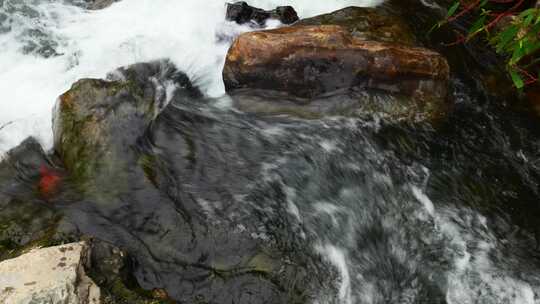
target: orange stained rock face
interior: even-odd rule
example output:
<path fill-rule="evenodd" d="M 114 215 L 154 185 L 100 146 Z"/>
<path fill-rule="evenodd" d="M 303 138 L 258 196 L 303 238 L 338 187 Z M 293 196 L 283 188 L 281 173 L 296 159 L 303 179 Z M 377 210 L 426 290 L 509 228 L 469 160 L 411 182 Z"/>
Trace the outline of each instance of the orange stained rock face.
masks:
<path fill-rule="evenodd" d="M 331 51 L 338 57 L 342 51 L 356 51 L 358 56 L 368 56 L 373 58 L 370 68 L 381 72 L 385 72 L 384 68 L 389 68 L 379 63 L 391 58 L 394 64 L 393 68 L 398 69 L 404 74 L 431 77 L 439 79 L 449 79 L 449 67 L 445 59 L 438 53 L 424 48 L 407 46 L 398 44 L 373 41 L 360 40 L 352 36 L 347 30 L 340 26 L 330 25 L 322 26 L 296 26 L 264 31 L 246 33 L 239 36 L 229 51 L 227 58 L 229 62 L 241 61 L 244 65 L 261 65 L 269 63 L 278 58 L 287 60 L 287 56 L 291 56 L 300 51 L 306 51 L 306 57 L 310 55 L 307 51 Z"/>
<path fill-rule="evenodd" d="M 441 89 L 441 96 L 444 95 L 444 85 L 448 82 L 450 70 L 446 59 L 438 53 L 424 48 L 393 43 L 361 40 L 352 36 L 344 27 L 333 25 L 323 25 L 321 26 L 295 26 L 263 31 L 246 33 L 239 36 L 229 50 L 223 74 L 227 89 L 244 88 L 270 88 L 295 94 L 301 90 L 306 97 L 336 89 L 350 87 L 356 85 L 359 79 L 367 83 L 369 87 L 384 88 L 403 81 L 418 83 L 417 88 L 422 88 L 421 82 L 425 80 L 436 82 Z M 417 89 L 402 88 L 403 93 L 410 94 Z"/>
<path fill-rule="evenodd" d="M 61 175 L 56 171 L 50 168 L 43 164 L 40 168 L 40 178 L 38 188 L 40 195 L 44 198 L 49 198 L 53 196 L 58 192 L 62 179 Z"/>

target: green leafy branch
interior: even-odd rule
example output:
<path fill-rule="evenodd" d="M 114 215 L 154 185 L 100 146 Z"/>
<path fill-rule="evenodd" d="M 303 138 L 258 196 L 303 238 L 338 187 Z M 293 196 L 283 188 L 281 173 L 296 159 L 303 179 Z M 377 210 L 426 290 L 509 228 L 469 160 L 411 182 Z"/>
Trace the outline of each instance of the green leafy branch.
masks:
<path fill-rule="evenodd" d="M 506 67 L 516 88 L 521 89 L 528 85 L 539 83 L 540 75 L 540 8 L 530 8 L 520 12 L 524 0 L 461 0 L 456 2 L 449 8 L 446 18 L 434 27 L 439 27 L 457 20 L 466 16 L 474 16 L 474 22 L 465 33 L 458 32 L 458 38 L 448 45 L 465 43 L 482 34 L 498 53 L 506 58 Z M 492 9 L 498 5 L 507 5 L 504 10 Z"/>

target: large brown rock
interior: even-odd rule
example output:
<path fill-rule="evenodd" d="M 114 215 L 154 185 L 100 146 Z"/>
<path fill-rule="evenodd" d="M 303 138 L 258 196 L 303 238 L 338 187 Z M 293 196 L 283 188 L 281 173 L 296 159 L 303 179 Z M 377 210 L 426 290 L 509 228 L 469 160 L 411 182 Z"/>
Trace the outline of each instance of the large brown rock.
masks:
<path fill-rule="evenodd" d="M 444 116 L 451 107 L 447 97 L 450 76 L 449 65 L 445 57 L 436 52 L 424 48 L 426 32 L 418 28 L 416 21 L 410 22 L 400 2 L 389 1 L 374 8 L 349 7 L 333 12 L 298 21 L 291 27 L 274 30 L 248 33 L 239 36 L 230 49 L 226 61 L 223 74 L 226 89 L 236 108 L 248 112 L 267 114 L 285 114 L 306 117 L 315 117 L 339 115 L 351 116 L 376 115 L 380 114 L 393 120 L 433 120 Z"/>
<path fill-rule="evenodd" d="M 227 56 L 223 74 L 225 85 L 228 91 L 241 88 L 268 89 L 282 91 L 300 97 L 311 98 L 336 90 L 358 86 L 411 96 L 426 101 L 442 100 L 446 97 L 449 74 L 449 68 L 445 59 L 437 53 L 427 49 L 396 44 L 361 40 L 351 35 L 347 30 L 340 26 L 297 26 L 265 31 L 247 33 L 239 36 L 230 49 Z"/>

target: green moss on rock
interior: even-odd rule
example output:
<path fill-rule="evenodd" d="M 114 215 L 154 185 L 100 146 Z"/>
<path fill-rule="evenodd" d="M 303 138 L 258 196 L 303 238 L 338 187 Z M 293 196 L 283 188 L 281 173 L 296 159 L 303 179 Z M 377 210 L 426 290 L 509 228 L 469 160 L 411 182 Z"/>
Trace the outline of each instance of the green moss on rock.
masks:
<path fill-rule="evenodd" d="M 36 204 L 13 199 L 0 210 L 0 260 L 10 259 L 25 253 L 35 248 L 55 246 L 64 242 L 57 234 L 57 229 L 61 216 L 55 212 L 43 206 Z"/>
<path fill-rule="evenodd" d="M 392 12 L 388 7 L 383 5 L 375 8 L 361 7 L 348 7 L 334 12 L 305 19 L 299 21 L 294 25 L 338 25 L 346 28 L 354 36 L 363 40 L 398 43 L 411 46 L 417 44 L 412 30 L 405 20 L 400 16 Z"/>

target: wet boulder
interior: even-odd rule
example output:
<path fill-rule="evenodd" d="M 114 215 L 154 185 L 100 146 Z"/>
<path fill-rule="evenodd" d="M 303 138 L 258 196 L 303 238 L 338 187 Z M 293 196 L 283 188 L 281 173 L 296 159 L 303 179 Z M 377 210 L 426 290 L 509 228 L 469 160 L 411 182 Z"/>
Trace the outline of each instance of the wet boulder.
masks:
<path fill-rule="evenodd" d="M 450 107 L 447 101 L 450 73 L 449 65 L 442 55 L 423 47 L 423 42 L 414 25 L 410 23 L 395 3 L 389 2 L 374 8 L 349 7 L 330 13 L 301 20 L 288 28 L 242 34 L 236 40 L 228 52 L 223 74 L 226 89 L 236 107 L 244 111 L 267 114 L 290 114 L 303 117 L 318 117 L 332 115 L 354 116 L 380 114 L 395 120 L 433 121 L 445 116 Z M 280 95 L 279 99 L 267 99 L 272 95 Z"/>
<path fill-rule="evenodd" d="M 231 93 L 236 108 L 247 113 L 255 113 L 260 116 L 286 115 L 304 119 L 318 119 L 331 116 L 367 117 L 376 114 L 390 121 L 398 121 L 403 120 L 414 122 L 429 120 L 435 121 L 445 114 L 446 106 L 436 103 L 419 104 L 412 98 L 405 96 L 386 94 L 380 91 L 368 90 L 357 87 L 309 99 L 296 97 L 285 93 L 271 90 L 240 89 Z"/>
<path fill-rule="evenodd" d="M 192 87 L 186 75 L 177 71 L 169 61 L 157 61 L 150 63 L 143 63 L 120 69 L 108 75 L 107 80 L 97 79 L 83 79 L 78 81 L 65 93 L 60 96 L 57 102 L 53 119 L 54 148 L 72 177 L 83 183 L 98 174 L 111 176 L 126 164 L 126 150 L 135 143 L 138 135 L 142 134 L 148 125 L 165 105 L 170 97 L 168 93 L 174 88 L 185 88 L 191 94 L 198 95 L 198 91 Z"/>
<path fill-rule="evenodd" d="M 362 40 L 354 36 L 344 27 L 332 25 L 320 26 L 296 26 L 265 31 L 246 33 L 239 36 L 230 49 L 227 56 L 223 74 L 226 89 L 234 95 L 234 91 L 240 89 L 272 90 L 286 93 L 292 96 L 306 99 L 301 104 L 306 104 L 319 97 L 354 88 L 361 88 L 365 91 L 383 92 L 401 98 L 413 99 L 416 108 L 421 110 L 421 115 L 432 119 L 445 110 L 449 76 L 449 67 L 444 57 L 431 50 L 394 43 Z"/>
<path fill-rule="evenodd" d="M 90 304 L 100 304 L 100 288 L 85 274 L 85 265 L 90 254 L 88 245 L 81 243 L 72 243 L 60 246 L 38 249 L 32 251 L 14 259 L 7 260 L 0 263 L 0 302 L 5 303 L 17 304 L 40 303 Z"/>
<path fill-rule="evenodd" d="M 277 9 L 267 11 L 259 8 L 253 7 L 242 1 L 241 2 L 229 3 L 226 4 L 226 20 L 235 22 L 239 24 L 244 24 L 252 22 L 259 26 L 264 26 L 267 20 L 272 19 L 278 20 L 284 24 L 291 24 L 299 20 L 298 15 L 292 6 L 282 6 L 275 8 Z"/>

